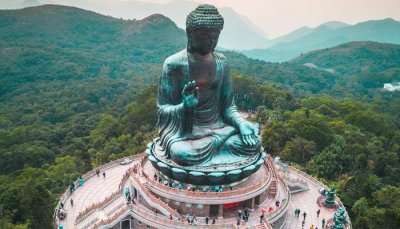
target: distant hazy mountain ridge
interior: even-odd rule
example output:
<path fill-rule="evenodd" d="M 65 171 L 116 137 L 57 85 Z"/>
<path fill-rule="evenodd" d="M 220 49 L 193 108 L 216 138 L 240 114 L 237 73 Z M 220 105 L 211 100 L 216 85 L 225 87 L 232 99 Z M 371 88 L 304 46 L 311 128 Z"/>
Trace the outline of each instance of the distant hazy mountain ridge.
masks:
<path fill-rule="evenodd" d="M 372 41 L 388 43 L 400 44 L 400 22 L 389 18 L 389 19 L 368 21 L 353 25 L 349 25 L 341 22 L 331 22 L 323 24 L 314 29 L 304 27 L 280 38 L 273 40 L 274 45 L 266 49 L 259 49 L 244 51 L 242 52 L 250 57 L 263 60 L 277 62 L 287 61 L 309 51 L 332 47 L 344 43 L 354 41 Z"/>
<path fill-rule="evenodd" d="M 183 0 L 172 0 L 165 3 L 161 3 L 146 1 L 138 1 L 134 0 L 124 1 L 116 1 L 110 4 L 105 1 L 96 1 L 96 4 L 90 4 L 91 1 L 81 0 L 74 0 L 67 3 L 78 7 L 97 11 L 96 12 L 107 15 L 112 15 L 115 17 L 127 19 L 142 19 L 154 14 L 161 14 L 173 20 L 181 29 L 185 29 L 185 23 L 187 14 L 196 8 L 199 4 L 198 2 Z M 260 29 L 246 17 L 237 13 L 237 12 L 230 8 L 226 7 L 218 9 L 225 19 L 225 25 L 220 39 L 219 46 L 225 49 L 231 49 L 238 50 L 245 49 L 264 48 L 268 47 L 269 41 L 262 30 Z M 41 5 L 40 0 L 28 0 L 20 6 L 28 6 Z"/>
<path fill-rule="evenodd" d="M 0 63 L 0 71 L 3 75 L 0 79 L 0 90 L 2 95 L 10 93 L 26 84 L 44 81 L 58 80 L 62 81 L 91 79 L 97 77 L 126 78 L 130 79 L 139 77 L 149 82 L 154 82 L 160 74 L 162 61 L 169 55 L 185 47 L 186 43 L 185 32 L 176 26 L 170 19 L 158 14 L 152 15 L 142 20 L 120 20 L 77 8 L 52 5 L 47 5 L 19 10 L 10 10 L 0 11 L 0 20 L 3 24 L 0 28 L 0 44 L 4 47 L 0 53 L 0 59 L 5 60 Z M 284 65 L 274 64 L 251 60 L 244 56 L 228 52 L 227 55 L 231 62 L 233 71 L 238 71 L 255 77 L 262 81 L 267 81 L 302 90 L 316 92 L 332 86 L 334 81 L 328 73 L 296 64 L 288 63 Z"/>
<path fill-rule="evenodd" d="M 123 20 L 105 16 L 78 8 L 52 5 L 47 5 L 19 10 L 0 10 L 0 44 L 2 48 L 0 54 L 0 71 L 2 75 L 0 79 L 0 90 L 3 95 L 12 92 L 23 84 L 44 80 L 81 80 L 104 76 L 114 78 L 134 78 L 139 76 L 146 81 L 154 82 L 160 74 L 162 62 L 167 56 L 186 46 L 185 32 L 170 19 L 160 14 L 155 14 L 140 20 Z M 398 65 L 400 58 L 398 53 L 399 45 L 383 44 L 372 42 L 352 42 L 329 49 L 318 50 L 305 54 L 290 62 L 279 64 L 248 59 L 243 55 L 231 52 L 226 52 L 234 71 L 257 78 L 261 83 L 265 81 L 284 86 L 296 93 L 331 93 L 342 77 L 355 75 L 353 79 L 372 79 L 379 83 L 372 86 L 378 88 L 397 79 Z M 288 44 L 312 35 L 316 31 L 304 28 L 287 37 Z M 322 25 L 317 30 L 341 30 L 353 27 L 342 23 L 333 22 Z M 355 92 L 364 91 L 363 83 Z M 343 90 L 352 91 L 346 86 Z"/>

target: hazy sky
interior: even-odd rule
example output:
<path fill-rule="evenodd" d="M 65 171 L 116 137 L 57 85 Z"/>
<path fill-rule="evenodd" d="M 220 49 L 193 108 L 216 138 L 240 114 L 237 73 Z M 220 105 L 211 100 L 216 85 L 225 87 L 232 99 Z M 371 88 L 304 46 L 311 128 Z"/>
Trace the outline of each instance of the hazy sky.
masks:
<path fill-rule="evenodd" d="M 198 2 L 205 2 L 214 4 L 220 7 L 230 7 L 239 13 L 247 17 L 270 37 L 275 37 L 289 32 L 303 26 L 309 26 L 313 27 L 325 22 L 334 20 L 341 21 L 352 24 L 362 21 L 374 19 L 381 19 L 391 17 L 400 21 L 400 0 L 192 0 Z M 43 3 L 48 2 L 65 4 L 66 0 L 0 0 L 0 8 L 13 8 L 17 7 L 18 2 L 34 2 L 38 1 Z M 106 2 L 110 4 L 120 1 L 135 1 L 133 0 L 74 0 L 83 2 L 87 5 L 95 10 L 98 4 Z M 170 1 L 168 0 L 141 0 L 143 1 L 163 3 Z M 70 2 L 75 2 L 72 0 L 67 0 Z"/>
<path fill-rule="evenodd" d="M 227 6 L 231 7 L 240 13 L 246 16 L 268 34 L 271 36 L 281 35 L 305 25 L 310 26 L 315 26 L 328 21 L 341 21 L 352 24 L 362 21 L 374 19 L 381 19 L 391 17 L 400 21 L 400 0 L 202 0 L 198 2 L 207 2 L 215 4 L 219 6 Z"/>

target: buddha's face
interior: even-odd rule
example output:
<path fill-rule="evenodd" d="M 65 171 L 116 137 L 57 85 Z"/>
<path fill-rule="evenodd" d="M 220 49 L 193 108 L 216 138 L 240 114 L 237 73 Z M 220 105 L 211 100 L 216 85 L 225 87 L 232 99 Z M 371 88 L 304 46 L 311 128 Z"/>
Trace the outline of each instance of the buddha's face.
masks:
<path fill-rule="evenodd" d="M 202 55 L 205 55 L 211 52 L 213 52 L 217 44 L 220 32 L 220 30 L 218 29 L 204 28 L 199 28 L 188 32 L 189 48 L 190 52 L 193 52 L 198 53 Z"/>

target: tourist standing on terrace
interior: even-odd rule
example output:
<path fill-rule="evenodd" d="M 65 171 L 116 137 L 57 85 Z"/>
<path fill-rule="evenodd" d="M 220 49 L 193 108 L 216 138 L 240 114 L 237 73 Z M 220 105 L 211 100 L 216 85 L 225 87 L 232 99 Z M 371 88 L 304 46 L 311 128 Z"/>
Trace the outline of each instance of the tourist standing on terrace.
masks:
<path fill-rule="evenodd" d="M 263 220 L 265 216 L 264 217 L 264 212 L 262 212 L 262 214 L 260 216 L 260 224 L 264 223 L 263 222 Z"/>

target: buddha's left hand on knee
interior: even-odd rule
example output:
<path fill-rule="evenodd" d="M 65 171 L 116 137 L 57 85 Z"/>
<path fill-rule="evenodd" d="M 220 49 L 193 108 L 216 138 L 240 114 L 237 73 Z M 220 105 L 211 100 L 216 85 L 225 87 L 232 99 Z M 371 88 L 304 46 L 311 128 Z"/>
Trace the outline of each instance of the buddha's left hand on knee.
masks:
<path fill-rule="evenodd" d="M 243 142 L 247 145 L 254 146 L 258 144 L 259 142 L 258 132 L 258 128 L 255 125 L 248 121 L 244 121 L 239 124 L 239 126 L 240 134 Z"/>

